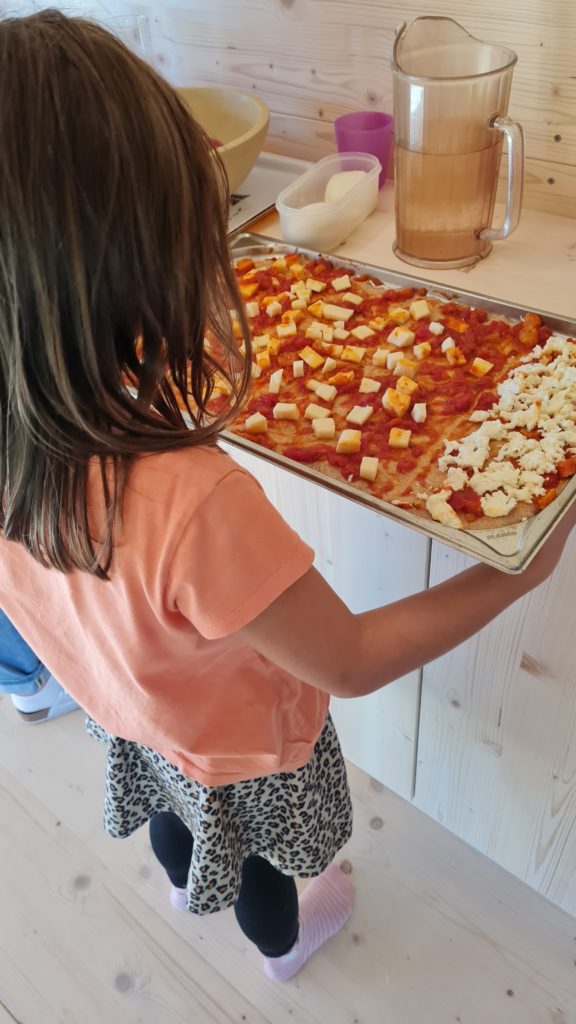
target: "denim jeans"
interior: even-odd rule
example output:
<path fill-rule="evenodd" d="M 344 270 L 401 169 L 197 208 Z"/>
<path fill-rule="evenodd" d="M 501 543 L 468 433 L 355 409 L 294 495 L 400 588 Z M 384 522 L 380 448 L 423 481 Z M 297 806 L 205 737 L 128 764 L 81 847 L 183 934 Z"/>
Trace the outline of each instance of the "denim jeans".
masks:
<path fill-rule="evenodd" d="M 0 693 L 10 693 L 22 696 L 33 694 L 48 676 L 48 671 L 32 650 L 20 635 L 0 608 Z"/>

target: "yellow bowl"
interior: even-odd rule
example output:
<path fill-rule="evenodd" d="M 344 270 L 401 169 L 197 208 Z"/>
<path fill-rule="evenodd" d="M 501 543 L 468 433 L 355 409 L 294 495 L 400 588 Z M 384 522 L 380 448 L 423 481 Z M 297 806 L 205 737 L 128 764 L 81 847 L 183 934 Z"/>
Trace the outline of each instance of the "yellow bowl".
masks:
<path fill-rule="evenodd" d="M 233 88 L 224 87 L 198 88 L 181 88 L 177 91 L 197 121 L 211 138 L 221 143 L 217 148 L 226 170 L 231 194 L 247 176 L 257 160 L 267 133 L 269 121 L 269 110 L 266 104 L 256 96 Z"/>

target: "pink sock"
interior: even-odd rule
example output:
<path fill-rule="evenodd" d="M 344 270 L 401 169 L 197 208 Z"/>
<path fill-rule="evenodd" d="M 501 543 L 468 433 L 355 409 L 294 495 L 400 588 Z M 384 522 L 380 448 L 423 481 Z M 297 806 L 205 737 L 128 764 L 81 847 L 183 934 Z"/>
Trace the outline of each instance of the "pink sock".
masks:
<path fill-rule="evenodd" d="M 187 892 L 186 888 L 179 888 L 172 885 L 170 892 L 170 903 L 175 909 L 183 911 L 187 910 Z"/>
<path fill-rule="evenodd" d="M 293 948 L 283 956 L 275 958 L 264 957 L 264 971 L 268 978 L 277 981 L 285 981 L 297 973 L 313 953 L 329 938 L 341 929 L 350 915 L 353 901 L 353 889 L 347 877 L 334 862 L 322 874 L 310 881 L 300 899 L 299 928 L 299 936 Z"/>

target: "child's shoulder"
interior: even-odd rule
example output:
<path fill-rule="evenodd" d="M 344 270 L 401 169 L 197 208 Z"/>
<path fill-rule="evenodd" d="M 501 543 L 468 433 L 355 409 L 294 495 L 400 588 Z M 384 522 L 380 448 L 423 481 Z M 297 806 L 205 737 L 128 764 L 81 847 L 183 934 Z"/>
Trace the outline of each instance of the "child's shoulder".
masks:
<path fill-rule="evenodd" d="M 247 475 L 241 467 L 217 445 L 213 444 L 189 447 L 167 452 L 147 454 L 138 458 L 133 467 L 128 487 L 132 494 L 158 503 L 186 507 L 190 511 L 209 497 L 222 481 L 232 474 Z"/>

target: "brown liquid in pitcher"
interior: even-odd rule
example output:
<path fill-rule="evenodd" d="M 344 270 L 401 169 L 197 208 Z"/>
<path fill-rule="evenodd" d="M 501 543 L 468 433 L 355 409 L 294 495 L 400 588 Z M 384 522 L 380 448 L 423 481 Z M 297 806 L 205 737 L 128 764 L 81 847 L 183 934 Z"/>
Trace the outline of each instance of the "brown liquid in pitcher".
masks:
<path fill-rule="evenodd" d="M 396 146 L 395 155 L 396 245 L 400 255 L 411 256 L 418 260 L 449 261 L 479 255 L 487 249 L 487 243 L 476 237 L 476 232 L 491 225 L 500 165 L 502 143 L 499 139 L 494 146 L 468 153 L 433 154 L 410 151 Z"/>

